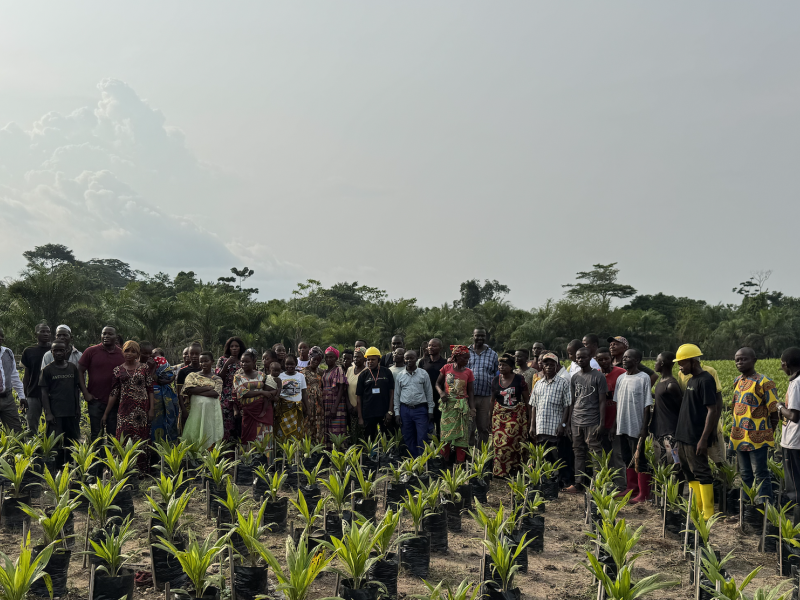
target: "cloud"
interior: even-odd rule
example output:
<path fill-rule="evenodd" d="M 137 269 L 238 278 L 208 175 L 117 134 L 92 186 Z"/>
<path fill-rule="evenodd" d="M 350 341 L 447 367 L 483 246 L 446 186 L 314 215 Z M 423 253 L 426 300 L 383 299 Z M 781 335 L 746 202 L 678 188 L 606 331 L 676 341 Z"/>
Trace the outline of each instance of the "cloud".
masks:
<path fill-rule="evenodd" d="M 168 125 L 162 112 L 153 108 L 122 80 L 105 79 L 97 85 L 100 95 L 96 108 L 82 107 L 65 116 L 56 112 L 46 113 L 27 130 L 13 122 L 0 129 L 0 221 L 5 247 L 22 251 L 47 242 L 65 243 L 81 257 L 115 257 L 147 271 L 190 269 L 209 277 L 225 274 L 230 267 L 247 259 L 256 271 L 281 279 L 299 268 L 276 260 L 266 246 L 248 247 L 246 238 L 234 243 L 226 228 L 235 231 L 235 217 L 221 223 L 217 215 L 238 185 L 237 180 L 196 158 L 187 147 L 184 133 Z M 208 231 L 209 222 L 220 226 L 220 231 Z M 5 252 L 4 267 L 10 268 L 9 252 Z"/>

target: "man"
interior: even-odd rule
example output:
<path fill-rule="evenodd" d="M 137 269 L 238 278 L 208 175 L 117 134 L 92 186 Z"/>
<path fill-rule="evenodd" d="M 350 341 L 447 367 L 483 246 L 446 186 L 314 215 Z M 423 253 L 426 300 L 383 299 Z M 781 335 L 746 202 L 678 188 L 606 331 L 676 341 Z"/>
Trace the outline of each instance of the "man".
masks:
<path fill-rule="evenodd" d="M 590 350 L 591 357 L 595 359 L 599 348 L 599 337 L 595 334 L 586 334 L 582 339 L 582 346 Z"/>
<path fill-rule="evenodd" d="M 437 437 L 440 437 L 441 411 L 439 405 L 439 394 L 436 388 L 436 383 L 442 368 L 447 362 L 445 358 L 441 355 L 443 345 L 441 340 L 437 338 L 432 338 L 427 345 L 427 351 L 423 357 L 418 363 L 419 367 L 428 374 L 432 387 L 434 406 L 434 414 L 433 421 Z"/>
<path fill-rule="evenodd" d="M 378 427 L 380 423 L 391 424 L 394 411 L 394 379 L 390 370 L 380 364 L 381 360 L 380 351 L 374 347 L 370 347 L 365 354 L 367 363 L 366 367 L 359 375 L 356 391 L 358 420 L 360 426 L 362 426 L 366 437 L 376 439 L 378 434 Z"/>
<path fill-rule="evenodd" d="M 732 410 L 733 422 L 730 438 L 738 459 L 741 479 L 749 487 L 760 483 L 759 504 L 773 500 L 771 475 L 767 460 L 770 447 L 774 447 L 774 431 L 778 423 L 776 386 L 773 380 L 755 370 L 757 360 L 754 350 L 748 347 L 744 347 L 735 352 L 734 361 L 740 376 L 735 379 Z"/>
<path fill-rule="evenodd" d="M 570 413 L 573 449 L 575 458 L 575 483 L 564 490 L 566 493 L 575 494 L 581 493 L 583 485 L 590 479 L 586 476 L 587 452 L 599 453 L 602 449 L 600 438 L 607 434 L 604 422 L 607 389 L 605 377 L 599 370 L 592 368 L 590 351 L 582 347 L 575 352 L 575 360 L 579 367 L 577 372 L 572 373 L 570 382 L 572 407 Z"/>
<path fill-rule="evenodd" d="M 529 353 L 527 349 L 520 349 L 515 352 L 515 361 L 516 369 L 513 371 L 518 374 L 522 375 L 528 387 L 528 390 L 533 390 L 534 378 L 538 373 L 537 369 L 533 368 L 529 366 Z"/>
<path fill-rule="evenodd" d="M 545 347 L 543 343 L 538 341 L 533 343 L 532 350 L 532 354 L 533 358 L 529 362 L 528 366 L 537 370 L 541 370 L 541 366 L 539 360 L 542 355 L 546 352 Z"/>
<path fill-rule="evenodd" d="M 614 438 L 613 454 L 617 456 L 617 465 L 621 465 L 625 470 L 626 478 L 626 487 L 622 494 L 631 493 L 630 503 L 644 502 L 650 498 L 651 474 L 637 472 L 634 459 L 646 429 L 645 423 L 649 422 L 652 403 L 650 377 L 638 369 L 643 355 L 637 349 L 627 349 L 622 360 L 626 372 L 617 379 L 613 398 L 617 408 L 616 434 Z"/>
<path fill-rule="evenodd" d="M 70 327 L 64 324 L 60 324 L 56 329 L 56 334 L 55 339 L 65 343 L 67 350 L 67 361 L 79 367 L 79 361 L 83 353 L 73 346 L 72 341 L 72 336 Z M 51 349 L 49 350 L 43 355 L 41 367 L 42 369 L 46 366 L 54 361 Z"/>
<path fill-rule="evenodd" d="M 470 428 L 470 444 L 479 448 L 484 443 L 488 443 L 491 430 L 492 404 L 492 382 L 498 372 L 499 364 L 497 353 L 485 344 L 486 332 L 484 328 L 476 328 L 473 332 L 473 344 L 469 346 L 470 356 L 468 367 L 472 370 L 474 377 L 474 399 L 476 411 L 476 417 Z"/>
<path fill-rule="evenodd" d="M 567 428 L 570 419 L 571 397 L 569 380 L 556 376 L 560 366 L 557 355 L 550 353 L 545 353 L 539 357 L 543 375 L 534 384 L 530 402 L 532 409 L 530 430 L 529 435 L 531 439 L 549 448 L 556 448 L 560 459 L 562 452 L 562 445 L 558 443 L 565 438 L 568 442 Z M 565 466 L 559 471 L 560 486 L 565 487 L 572 485 L 572 475 L 565 460 Z M 571 455 L 571 446 L 567 446 L 566 451 Z"/>
<path fill-rule="evenodd" d="M 624 337 L 622 336 L 608 337 L 607 340 L 612 358 L 613 365 L 623 368 L 623 357 L 625 352 L 629 347 L 629 341 Z M 650 368 L 642 364 L 639 365 L 639 370 L 648 374 L 651 380 L 651 387 L 654 385 L 658 378 L 657 374 Z"/>
<path fill-rule="evenodd" d="M 777 413 L 779 417 L 784 419 L 784 423 L 781 436 L 785 477 L 786 498 L 795 504 L 793 515 L 793 522 L 795 526 L 800 520 L 800 504 L 798 504 L 798 489 L 800 489 L 800 377 L 800 348 L 792 347 L 784 351 L 781 357 L 781 368 L 789 378 L 789 382 L 785 397 L 785 403 L 777 404 Z"/>
<path fill-rule="evenodd" d="M 654 391 L 654 402 L 650 424 L 644 423 L 644 439 L 651 432 L 654 438 L 654 450 L 658 464 L 679 464 L 677 453 L 677 444 L 674 437 L 683 397 L 683 391 L 673 373 L 675 356 L 673 352 L 665 351 L 658 355 L 655 365 L 655 370 L 660 376 Z M 679 496 L 682 495 L 684 482 L 681 476 Z"/>
<path fill-rule="evenodd" d="M 617 405 L 613 400 L 613 396 L 617 380 L 626 371 L 620 367 L 613 366 L 611 356 L 608 348 L 600 348 L 597 353 L 596 360 L 600 366 L 600 370 L 606 378 L 607 392 L 606 401 L 606 411 L 604 420 L 608 435 L 601 438 L 601 442 L 603 449 L 606 453 L 612 453 L 613 441 L 616 431 L 616 423 Z"/>
<path fill-rule="evenodd" d="M 404 336 L 400 335 L 396 335 L 391 338 L 391 343 L 392 351 L 384 355 L 381 361 L 381 365 L 388 368 L 396 364 L 396 361 L 394 352 L 399 349 L 404 348 Z"/>
<path fill-rule="evenodd" d="M 397 375 L 405 369 L 405 356 L 406 352 L 404 348 L 401 347 L 396 349 L 392 352 L 393 362 L 388 368 L 392 373 L 396 380 Z"/>
<path fill-rule="evenodd" d="M 110 436 L 116 436 L 118 403 L 113 407 L 106 420 L 105 429 L 103 425 L 103 418 L 108 402 L 113 383 L 113 372 L 114 368 L 124 363 L 124 357 L 121 349 L 117 344 L 117 336 L 116 329 L 111 326 L 105 326 L 101 332 L 101 343 L 87 348 L 81 357 L 78 367 L 82 379 L 88 372 L 88 396 L 86 396 L 90 425 L 90 436 L 92 441 L 101 436 L 104 432 Z"/>
<path fill-rule="evenodd" d="M 569 369 L 570 375 L 580 371 L 581 369 L 576 360 L 577 352 L 584 347 L 582 341 L 574 338 L 567 346 L 567 351 L 569 359 L 571 362 Z M 599 365 L 590 352 L 590 368 L 598 370 L 600 369 Z"/>
<path fill-rule="evenodd" d="M 416 352 L 410 350 L 404 353 L 405 369 L 394 376 L 395 382 L 393 403 L 396 423 L 401 429 L 404 441 L 412 457 L 416 458 L 421 455 L 428 435 L 428 425 L 433 418 L 434 408 L 432 384 L 428 375 L 425 371 L 418 369 L 417 362 L 418 358 Z"/>
<path fill-rule="evenodd" d="M 369 347 L 368 343 L 365 340 L 361 339 L 357 339 L 355 342 L 354 347 L 357 348 L 361 347 L 365 348 L 365 349 Z"/>
<path fill-rule="evenodd" d="M 42 412 L 42 405 L 39 387 L 39 377 L 41 372 L 43 356 L 49 351 L 51 346 L 50 342 L 51 332 L 50 328 L 47 324 L 41 323 L 36 326 L 35 333 L 37 340 L 37 345 L 25 348 L 21 356 L 21 362 L 24 368 L 24 373 L 22 381 L 26 399 L 19 402 L 25 413 L 29 430 L 33 433 L 37 432 Z"/>
<path fill-rule="evenodd" d="M 684 344 L 678 350 L 676 357 L 681 373 L 691 377 L 686 386 L 676 429 L 675 438 L 678 444 L 678 452 L 682 470 L 693 491 L 697 504 L 706 519 L 714 515 L 713 478 L 708 459 L 708 447 L 716 441 L 717 425 L 722 405 L 718 401 L 715 382 L 712 376 L 702 368 L 699 359 L 703 354 L 695 344 Z"/>
<path fill-rule="evenodd" d="M 16 432 L 21 432 L 22 428 L 19 416 L 19 410 L 13 395 L 12 390 L 16 392 L 21 403 L 26 400 L 25 392 L 16 367 L 16 361 L 12 351 L 3 345 L 5 341 L 4 331 L 0 327 L 0 364 L 2 364 L 3 378 L 3 390 L 0 394 L 0 420 L 2 424 Z"/>
<path fill-rule="evenodd" d="M 69 447 L 73 441 L 80 441 L 80 418 L 81 414 L 80 399 L 81 392 L 86 397 L 89 393 L 77 367 L 66 360 L 67 348 L 63 341 L 57 340 L 50 346 L 54 357 L 53 362 L 42 369 L 40 377 L 41 399 L 48 428 L 52 428 L 56 436 L 63 434 L 63 447 Z M 61 460 L 66 463 L 66 456 Z"/>

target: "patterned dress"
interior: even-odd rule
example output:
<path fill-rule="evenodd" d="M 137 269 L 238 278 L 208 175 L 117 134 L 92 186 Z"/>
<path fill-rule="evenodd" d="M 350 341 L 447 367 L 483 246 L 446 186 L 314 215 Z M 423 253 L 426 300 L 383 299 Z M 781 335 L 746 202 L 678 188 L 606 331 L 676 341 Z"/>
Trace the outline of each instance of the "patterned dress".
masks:
<path fill-rule="evenodd" d="M 300 371 L 305 376 L 307 387 L 308 413 L 305 417 L 305 434 L 310 437 L 314 444 L 323 444 L 325 441 L 325 416 L 322 393 L 322 377 L 318 369 L 315 373 L 309 368 L 305 368 Z"/>
<path fill-rule="evenodd" d="M 527 383 L 522 375 L 514 374 L 511 382 L 507 387 L 502 387 L 499 377 L 495 377 L 492 384 L 493 398 L 494 403 L 492 419 L 492 427 L 494 458 L 493 476 L 498 477 L 507 477 L 515 472 L 522 463 L 522 445 L 526 438 L 528 430 L 527 408 L 523 396 L 527 391 Z"/>
<path fill-rule="evenodd" d="M 216 373 L 222 380 L 223 385 L 221 394 L 219 399 L 222 411 L 224 428 L 224 440 L 226 441 L 230 438 L 235 426 L 233 406 L 233 382 L 235 374 L 241 366 L 241 362 L 237 359 L 230 363 L 223 374 L 223 365 L 229 357 L 221 356 L 218 360 L 216 367 Z"/>
<path fill-rule="evenodd" d="M 153 389 L 155 403 L 154 416 L 151 427 L 151 442 L 160 439 L 164 439 L 171 442 L 178 439 L 178 423 L 180 411 L 177 395 L 172 387 L 172 383 L 176 378 L 175 372 L 164 357 L 153 357 L 156 364 Z M 169 379 L 170 383 L 162 385 L 157 384 L 158 378 Z"/>
<path fill-rule="evenodd" d="M 153 392 L 154 380 L 147 365 L 139 365 L 132 374 L 123 364 L 113 368 L 112 389 L 110 397 L 117 400 L 118 412 L 116 436 L 119 438 L 123 435 L 129 439 L 149 441 L 151 429 L 148 417 L 149 394 Z M 146 474 L 148 470 L 148 457 L 146 452 L 140 454 L 136 464 L 140 474 Z"/>
<path fill-rule="evenodd" d="M 442 415 L 441 422 L 441 442 L 449 444 L 456 447 L 467 448 L 469 444 L 469 410 L 467 390 L 467 385 L 470 381 L 474 382 L 474 375 L 471 369 L 465 368 L 461 371 L 456 370 L 452 363 L 447 363 L 441 368 L 441 373 L 445 374 L 445 389 L 446 395 L 441 397 L 439 401 Z"/>
<path fill-rule="evenodd" d="M 774 446 L 774 433 L 770 420 L 770 415 L 777 411 L 777 405 L 776 384 L 768 377 L 757 373 L 747 377 L 741 375 L 735 380 L 733 400 L 733 424 L 730 438 L 733 444 L 734 449 L 738 451 L 750 451 L 760 449 L 763 445 Z"/>
<path fill-rule="evenodd" d="M 242 414 L 242 430 L 241 439 L 242 443 L 257 441 L 262 441 L 267 434 L 271 434 L 273 429 L 273 409 L 272 402 L 262 396 L 256 396 L 244 398 L 244 394 L 251 391 L 267 389 L 264 372 L 256 370 L 252 372 L 251 376 L 246 375 L 242 368 L 235 373 L 233 384 L 233 394 L 234 402 Z"/>
<path fill-rule="evenodd" d="M 342 394 L 341 401 L 334 416 L 329 416 L 339 396 L 339 385 L 347 385 L 347 379 L 340 366 L 336 366 L 324 372 L 322 376 L 322 393 L 325 419 L 325 440 L 326 448 L 330 450 L 332 446 L 330 435 L 344 435 L 347 431 L 347 407 L 348 397 L 346 388 Z"/>

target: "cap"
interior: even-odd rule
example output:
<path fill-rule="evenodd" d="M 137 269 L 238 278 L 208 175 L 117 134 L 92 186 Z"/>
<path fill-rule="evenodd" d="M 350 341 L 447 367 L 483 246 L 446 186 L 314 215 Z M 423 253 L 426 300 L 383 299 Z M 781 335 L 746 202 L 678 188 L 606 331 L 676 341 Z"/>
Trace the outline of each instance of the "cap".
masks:
<path fill-rule="evenodd" d="M 609 344 L 612 342 L 618 342 L 622 344 L 626 347 L 629 347 L 629 344 L 626 338 L 622 336 L 613 336 L 615 337 L 610 337 L 606 340 Z"/>

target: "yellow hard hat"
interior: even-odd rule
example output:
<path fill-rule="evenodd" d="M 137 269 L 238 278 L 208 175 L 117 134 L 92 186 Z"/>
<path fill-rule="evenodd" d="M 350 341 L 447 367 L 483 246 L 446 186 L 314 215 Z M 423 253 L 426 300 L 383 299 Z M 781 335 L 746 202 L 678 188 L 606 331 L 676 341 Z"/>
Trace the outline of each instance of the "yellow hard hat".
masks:
<path fill-rule="evenodd" d="M 675 361 L 678 362 L 689 359 L 694 358 L 698 358 L 702 356 L 702 353 L 698 346 L 693 344 L 682 344 L 677 351 Z"/>
<path fill-rule="evenodd" d="M 381 355 L 380 350 L 373 346 L 368 349 L 365 354 L 365 357 L 376 356 L 380 357 Z"/>

